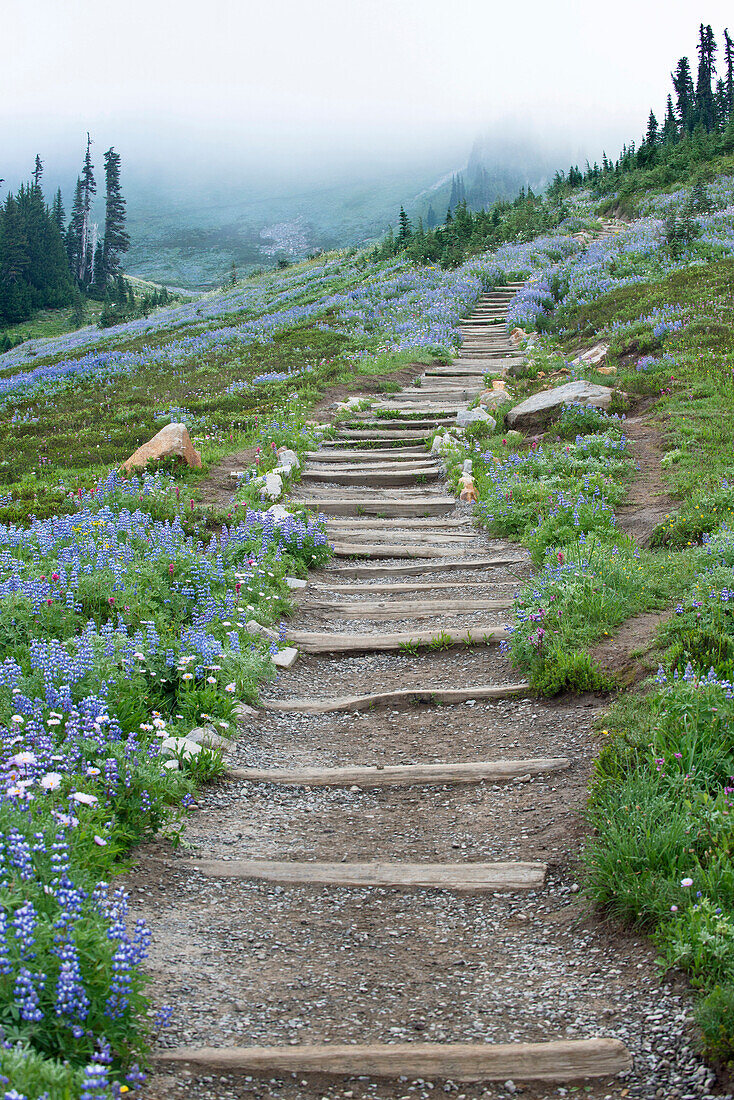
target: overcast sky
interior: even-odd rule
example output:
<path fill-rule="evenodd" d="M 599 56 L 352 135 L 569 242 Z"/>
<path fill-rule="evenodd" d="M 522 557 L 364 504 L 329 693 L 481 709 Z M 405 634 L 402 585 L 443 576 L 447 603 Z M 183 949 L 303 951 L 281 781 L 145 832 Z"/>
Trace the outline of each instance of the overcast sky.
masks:
<path fill-rule="evenodd" d="M 114 143 L 127 164 L 155 166 L 162 157 L 174 155 L 191 163 L 266 157 L 300 170 L 327 156 L 336 162 L 365 158 L 391 162 L 442 152 L 461 163 L 474 136 L 492 126 L 526 131 L 592 157 L 642 132 L 650 106 L 663 108 L 675 59 L 684 53 L 694 58 L 699 21 L 712 23 L 718 41 L 732 8 L 721 0 L 618 0 L 610 5 L 589 0 L 285 0 L 2 0 L 3 59 L 0 68 L 0 174 L 10 178 L 38 149 L 48 162 L 79 158 L 85 131 L 90 128 L 100 150 Z"/>

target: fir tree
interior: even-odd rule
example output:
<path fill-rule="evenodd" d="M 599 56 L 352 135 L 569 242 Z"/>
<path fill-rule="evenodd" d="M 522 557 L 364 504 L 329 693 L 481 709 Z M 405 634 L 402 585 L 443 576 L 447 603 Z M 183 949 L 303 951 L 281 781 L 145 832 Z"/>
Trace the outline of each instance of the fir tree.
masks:
<path fill-rule="evenodd" d="M 75 278 L 79 281 L 82 258 L 82 239 L 85 228 L 83 187 L 81 179 L 77 178 L 70 219 L 66 237 L 67 254 L 69 266 Z"/>
<path fill-rule="evenodd" d="M 102 261 L 105 279 L 113 278 L 118 275 L 121 256 L 130 248 L 130 238 L 125 228 L 126 216 L 126 202 L 122 195 L 120 183 L 120 155 L 111 147 L 104 155 L 106 190 L 106 206 Z"/>
<path fill-rule="evenodd" d="M 706 131 L 710 132 L 716 128 L 716 109 L 712 85 L 712 81 L 716 71 L 715 66 L 715 57 L 716 45 L 711 25 L 705 26 L 700 24 L 698 53 L 699 57 L 698 75 L 695 96 L 695 107 L 696 121 L 701 123 Z"/>
<path fill-rule="evenodd" d="M 399 227 L 397 237 L 397 242 L 400 247 L 406 244 L 412 235 L 412 229 L 410 221 L 403 207 L 401 205 L 399 216 Z"/>
<path fill-rule="evenodd" d="M 426 217 L 426 224 L 429 229 L 433 229 L 438 223 L 438 219 L 432 206 L 433 205 L 429 203 L 428 211 Z"/>
<path fill-rule="evenodd" d="M 34 171 L 33 172 L 34 184 L 37 189 L 40 189 L 40 183 L 43 172 L 43 162 L 42 162 L 39 154 L 36 154 Z"/>
<path fill-rule="evenodd" d="M 79 246 L 79 263 L 77 277 L 82 285 L 87 285 L 92 278 L 94 256 L 93 247 L 90 237 L 90 219 L 92 199 L 96 192 L 96 183 L 93 172 L 93 166 L 91 158 L 91 138 L 87 132 L 87 145 L 81 179 L 82 207 L 82 223 Z"/>
<path fill-rule="evenodd" d="M 693 129 L 694 101 L 694 90 L 688 58 L 682 57 L 678 62 L 675 73 L 671 74 L 677 100 L 677 114 L 681 132 Z"/>
<path fill-rule="evenodd" d="M 728 33 L 728 29 L 724 29 L 724 56 L 726 68 L 725 82 L 727 117 L 734 112 L 734 44 Z"/>
<path fill-rule="evenodd" d="M 659 134 L 658 122 L 655 115 L 651 109 L 649 116 L 646 135 L 646 142 L 649 147 L 653 148 L 658 144 Z"/>
<path fill-rule="evenodd" d="M 27 281 L 27 274 L 29 266 L 28 244 L 20 208 L 13 195 L 9 195 L 0 214 L 0 319 L 6 323 L 15 323 L 25 320 L 31 315 L 33 307 L 33 298 L 30 286 Z"/>
<path fill-rule="evenodd" d="M 62 237 L 64 236 L 65 220 L 65 213 L 62 195 L 60 188 L 56 192 L 53 202 L 51 215 L 54 222 Z"/>
<path fill-rule="evenodd" d="M 666 113 L 663 125 L 662 138 L 664 144 L 671 144 L 676 141 L 678 134 L 678 123 L 676 119 L 673 104 L 672 97 L 668 94 L 666 108 Z"/>

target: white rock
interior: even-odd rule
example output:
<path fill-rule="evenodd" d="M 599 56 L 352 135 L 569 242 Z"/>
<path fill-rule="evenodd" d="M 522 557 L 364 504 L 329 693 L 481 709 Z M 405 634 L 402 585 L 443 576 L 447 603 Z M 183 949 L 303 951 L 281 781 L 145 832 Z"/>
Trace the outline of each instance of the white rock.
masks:
<path fill-rule="evenodd" d="M 472 475 L 473 470 L 473 464 L 472 459 L 467 459 L 463 461 L 462 470 L 462 474 Z"/>
<path fill-rule="evenodd" d="M 277 474 L 270 472 L 265 475 L 265 494 L 275 501 L 282 494 L 283 488 L 283 482 L 281 477 Z"/>
<path fill-rule="evenodd" d="M 193 742 L 201 746 L 217 749 L 223 749 L 229 746 L 229 741 L 218 734 L 214 729 L 207 727 L 197 727 L 189 732 L 186 739 Z"/>
<path fill-rule="evenodd" d="M 606 359 L 609 349 L 609 344 L 599 343 L 581 354 L 573 360 L 573 364 L 578 366 L 589 365 L 597 365 L 601 363 Z"/>
<path fill-rule="evenodd" d="M 456 415 L 457 424 L 461 427 L 466 427 L 473 423 L 481 421 L 488 424 L 493 431 L 496 426 L 496 421 L 482 408 L 460 410 Z"/>
<path fill-rule="evenodd" d="M 178 760 L 174 759 L 169 759 L 164 762 L 163 767 L 168 770 L 172 771 L 176 771 L 180 770 L 180 766 Z"/>
<path fill-rule="evenodd" d="M 246 621 L 246 631 L 251 634 L 256 634 L 269 639 L 270 640 L 274 640 L 279 637 L 278 633 L 258 623 L 255 619 Z"/>
<path fill-rule="evenodd" d="M 279 504 L 275 504 L 270 506 L 266 511 L 273 517 L 276 524 L 286 519 L 291 517 L 291 513 L 283 506 Z"/>
<path fill-rule="evenodd" d="M 291 647 L 287 647 L 275 653 L 272 657 L 273 662 L 277 667 L 284 668 L 290 668 L 298 658 L 299 652 L 296 648 Z"/>
<path fill-rule="evenodd" d="M 432 443 L 431 449 L 431 453 L 439 453 L 442 451 L 445 441 L 445 437 L 439 433 L 434 439 Z"/>
<path fill-rule="evenodd" d="M 307 581 L 297 578 L 286 576 L 284 580 L 288 588 L 293 589 L 304 589 L 307 585 Z"/>
<path fill-rule="evenodd" d="M 259 717 L 259 712 L 254 708 L 244 703 L 239 703 L 234 709 L 234 714 L 238 721 L 246 722 L 251 720 L 251 719 Z"/>
<path fill-rule="evenodd" d="M 202 750 L 200 745 L 193 741 L 187 738 L 173 737 L 168 737 L 161 742 L 161 749 L 165 752 L 186 759 L 199 754 Z"/>
<path fill-rule="evenodd" d="M 287 448 L 282 448 L 278 450 L 278 456 L 279 464 L 286 469 L 291 468 L 300 469 L 300 463 L 297 455 L 294 450 Z"/>
<path fill-rule="evenodd" d="M 614 391 L 609 388 L 596 385 L 583 380 L 567 383 L 552 389 L 541 391 L 526 399 L 506 414 L 506 424 L 512 428 L 538 428 L 560 416 L 564 404 L 576 403 L 596 407 L 605 410 L 609 408 Z"/>

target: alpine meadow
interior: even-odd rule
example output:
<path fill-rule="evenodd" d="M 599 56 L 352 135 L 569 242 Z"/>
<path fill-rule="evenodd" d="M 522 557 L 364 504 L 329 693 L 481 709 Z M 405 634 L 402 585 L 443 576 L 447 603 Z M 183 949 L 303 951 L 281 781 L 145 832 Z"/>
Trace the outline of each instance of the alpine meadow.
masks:
<path fill-rule="evenodd" d="M 0 482 L 0 1100 L 422 1100 L 442 1092 L 458 1099 L 731 1100 L 734 1052 L 734 43 L 723 6 L 624 2 L 613 18 L 563 2 L 518 13 L 464 0 L 452 12 L 436 0 L 251 4 L 214 0 L 208 13 L 166 0 L 120 8 L 10 0 L 8 64 L 0 82 Z"/>

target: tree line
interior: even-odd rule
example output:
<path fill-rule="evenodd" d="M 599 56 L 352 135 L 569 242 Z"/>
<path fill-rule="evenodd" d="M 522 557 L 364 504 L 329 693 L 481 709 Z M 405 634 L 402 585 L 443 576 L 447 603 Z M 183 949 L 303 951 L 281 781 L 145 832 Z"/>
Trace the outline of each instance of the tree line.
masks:
<path fill-rule="evenodd" d="M 49 206 L 42 190 L 43 162 L 37 154 L 31 180 L 9 195 L 0 207 L 0 324 L 12 324 L 27 320 L 39 309 L 71 307 L 82 314 L 84 296 L 103 299 L 121 277 L 121 259 L 131 243 L 126 227 L 126 205 L 120 182 L 120 154 L 112 147 L 104 153 L 105 215 L 102 232 L 92 218 L 92 203 L 97 190 L 91 151 L 92 141 L 87 133 L 87 145 L 81 174 L 77 180 L 68 225 L 60 188 Z"/>
<path fill-rule="evenodd" d="M 697 51 L 698 61 L 695 82 L 689 57 L 681 57 L 671 75 L 673 90 L 668 96 L 661 123 L 653 110 L 649 113 L 646 131 L 640 143 L 625 144 L 615 161 L 603 155 L 601 164 L 586 164 L 584 171 L 573 165 L 567 172 L 558 172 L 549 189 L 550 194 L 564 194 L 575 188 L 588 187 L 600 195 L 621 191 L 623 196 L 646 187 L 664 187 L 690 175 L 718 156 L 734 154 L 734 43 L 726 28 L 723 33 L 722 74 L 717 73 L 717 45 L 712 27 L 700 23 Z"/>
<path fill-rule="evenodd" d="M 625 210 L 625 198 L 647 188 L 661 187 L 692 176 L 697 188 L 692 210 L 675 225 L 665 228 L 672 248 L 681 247 L 695 229 L 690 216 L 706 209 L 705 185 L 701 174 L 717 156 L 734 154 L 734 45 L 727 29 L 724 33 L 724 74 L 716 81 L 716 43 L 712 26 L 700 24 L 697 79 L 694 85 L 690 61 L 681 57 L 672 75 L 675 98 L 669 94 L 662 126 L 651 110 L 644 139 L 639 146 L 625 145 L 615 162 L 604 156 L 601 164 L 558 172 L 543 196 L 523 188 L 514 200 L 500 199 L 482 209 L 473 209 L 474 197 L 468 190 L 460 173 L 453 176 L 447 214 L 440 225 L 431 206 L 426 219 L 413 224 L 401 206 L 397 230 L 391 229 L 374 251 L 374 259 L 386 259 L 400 253 L 419 263 L 438 263 L 445 267 L 458 266 L 466 257 L 510 242 L 527 241 L 541 233 L 552 231 L 570 213 L 566 199 L 575 188 L 588 187 L 598 196 L 615 195 L 609 204 Z"/>

